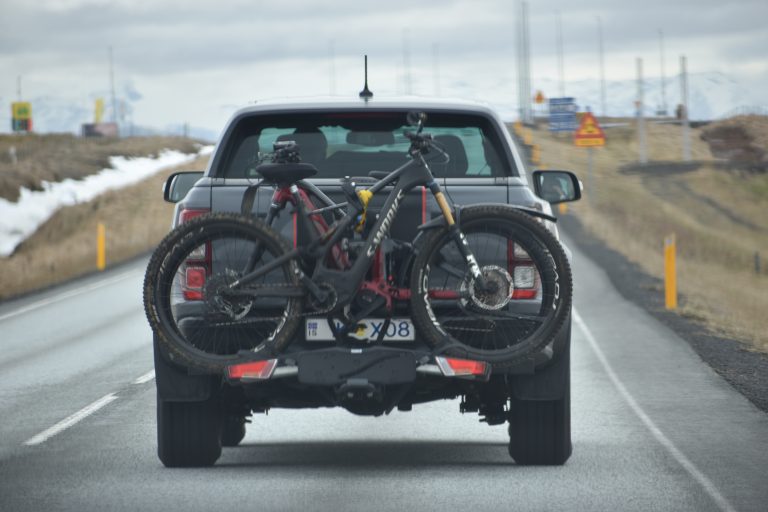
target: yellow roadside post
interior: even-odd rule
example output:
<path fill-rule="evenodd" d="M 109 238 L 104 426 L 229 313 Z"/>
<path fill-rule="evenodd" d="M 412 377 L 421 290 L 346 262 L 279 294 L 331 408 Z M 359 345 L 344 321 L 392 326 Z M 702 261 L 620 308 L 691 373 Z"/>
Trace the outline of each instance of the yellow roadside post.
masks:
<path fill-rule="evenodd" d="M 105 239 L 105 225 L 102 223 L 98 223 L 97 228 L 97 270 L 102 271 L 106 268 Z"/>
<path fill-rule="evenodd" d="M 676 242 L 675 235 L 672 234 L 664 238 L 664 267 L 665 297 L 665 307 L 669 310 L 673 310 L 677 308 L 676 266 Z"/>
<path fill-rule="evenodd" d="M 540 148 L 538 144 L 532 144 L 531 149 L 531 162 L 536 165 L 540 164 Z"/>

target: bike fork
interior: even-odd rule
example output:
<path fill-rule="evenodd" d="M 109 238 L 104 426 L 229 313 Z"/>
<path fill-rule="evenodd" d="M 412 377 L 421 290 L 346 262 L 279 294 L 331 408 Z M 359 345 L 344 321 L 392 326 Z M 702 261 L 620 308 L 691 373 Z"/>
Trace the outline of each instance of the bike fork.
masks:
<path fill-rule="evenodd" d="M 435 198 L 442 213 L 447 222 L 449 234 L 456 244 L 469 269 L 472 276 L 481 289 L 485 288 L 485 281 L 476 259 L 470 248 L 466 238 L 455 219 L 448 203 L 444 195 L 437 182 L 433 181 L 427 185 Z"/>

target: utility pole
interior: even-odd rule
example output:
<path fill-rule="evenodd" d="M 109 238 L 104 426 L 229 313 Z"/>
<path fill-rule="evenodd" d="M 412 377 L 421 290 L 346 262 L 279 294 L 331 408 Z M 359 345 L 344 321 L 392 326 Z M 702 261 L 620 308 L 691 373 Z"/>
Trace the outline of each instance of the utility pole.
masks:
<path fill-rule="evenodd" d="M 524 111 L 523 88 L 523 49 L 522 8 L 518 5 L 517 33 L 516 56 L 517 85 L 518 101 L 518 117 L 520 122 L 524 123 Z"/>
<path fill-rule="evenodd" d="M 558 61 L 559 89 L 560 97 L 565 97 L 564 61 L 563 46 L 562 25 L 561 14 L 558 10 L 556 13 L 556 37 Z"/>
<path fill-rule="evenodd" d="M 637 58 L 637 98 L 636 102 L 637 110 L 637 126 L 638 136 L 639 158 L 639 164 L 647 164 L 647 152 L 644 114 L 643 83 L 643 63 L 642 58 Z"/>
<path fill-rule="evenodd" d="M 606 91 L 605 72 L 604 59 L 603 36 L 601 17 L 597 16 L 598 30 L 598 42 L 600 74 L 601 92 L 601 114 L 603 118 L 607 115 L 606 102 Z"/>
<path fill-rule="evenodd" d="M 691 152 L 690 131 L 689 116 L 688 93 L 687 59 L 684 55 L 680 57 L 681 89 L 682 118 L 681 120 L 682 130 L 683 162 L 691 162 Z"/>
<path fill-rule="evenodd" d="M 329 91 L 331 96 L 334 96 L 336 93 L 336 82 L 335 59 L 335 40 L 331 39 L 329 42 Z"/>
<path fill-rule="evenodd" d="M 518 91 L 519 119 L 523 123 L 528 123 L 532 122 L 531 98 L 530 67 L 529 33 L 528 24 L 528 6 L 526 1 L 520 0 L 518 4 L 518 14 L 517 61 Z"/>
<path fill-rule="evenodd" d="M 531 95 L 530 58 L 529 33 L 528 10 L 528 3 L 524 0 L 520 2 L 520 18 L 521 22 L 520 26 L 521 40 L 521 82 L 520 97 L 522 109 L 522 122 L 529 123 L 533 122 L 531 107 Z"/>
<path fill-rule="evenodd" d="M 22 100 L 22 87 L 21 83 L 22 79 L 21 75 L 18 75 L 17 80 L 17 93 L 18 101 L 21 102 Z"/>
<path fill-rule="evenodd" d="M 665 90 L 665 73 L 664 50 L 664 37 L 663 30 L 659 29 L 660 53 L 660 60 L 661 82 L 661 104 L 659 110 L 657 114 L 664 116 L 668 116 L 668 111 Z"/>
<path fill-rule="evenodd" d="M 114 79 L 113 60 L 113 55 L 112 46 L 109 46 L 108 50 L 109 56 L 109 62 L 110 84 L 111 94 L 112 116 L 112 121 L 116 123 L 117 121 L 117 112 L 116 99 Z"/>
<path fill-rule="evenodd" d="M 432 46 L 433 75 L 434 85 L 434 93 L 435 97 L 439 97 L 441 93 L 440 88 L 440 80 L 439 57 L 439 47 L 438 43 L 433 43 Z"/>
<path fill-rule="evenodd" d="M 403 55 L 404 77 L 404 83 L 405 95 L 412 95 L 412 81 L 410 67 L 410 52 L 408 36 L 409 35 L 407 27 L 402 31 L 403 43 Z"/>

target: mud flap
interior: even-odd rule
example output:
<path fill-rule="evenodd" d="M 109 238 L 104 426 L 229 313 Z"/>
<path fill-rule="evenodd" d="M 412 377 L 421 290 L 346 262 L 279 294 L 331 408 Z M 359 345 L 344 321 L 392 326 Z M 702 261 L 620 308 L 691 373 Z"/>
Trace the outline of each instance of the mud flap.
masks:
<path fill-rule="evenodd" d="M 162 400 L 170 402 L 194 402 L 208 400 L 218 388 L 220 380 L 219 376 L 205 375 L 189 375 L 185 369 L 169 362 L 163 356 L 156 340 L 153 340 L 155 369 L 155 380 L 158 393 Z"/>
<path fill-rule="evenodd" d="M 555 355 L 552 362 L 541 368 L 535 370 L 533 375 L 514 375 L 510 377 L 513 396 L 520 400 L 557 400 L 562 398 L 567 388 L 570 377 L 570 355 L 571 323 L 569 319 L 554 340 Z"/>

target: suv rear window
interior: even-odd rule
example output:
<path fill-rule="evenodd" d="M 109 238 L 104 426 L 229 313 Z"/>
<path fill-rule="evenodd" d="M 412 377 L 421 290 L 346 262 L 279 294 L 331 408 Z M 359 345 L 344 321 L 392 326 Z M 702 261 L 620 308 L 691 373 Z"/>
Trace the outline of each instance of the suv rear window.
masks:
<path fill-rule="evenodd" d="M 367 112 L 301 113 L 270 115 L 254 115 L 240 120 L 230 138 L 223 165 L 217 175 L 229 178 L 258 178 L 255 169 L 259 162 L 259 154 L 270 153 L 276 141 L 294 140 L 299 146 L 302 160 L 316 166 L 319 171 L 318 178 L 340 178 L 346 176 L 366 176 L 370 170 L 390 171 L 407 162 L 408 141 L 402 133 L 414 129 L 405 123 L 406 111 Z M 499 136 L 490 120 L 480 115 L 435 113 L 429 112 L 425 132 L 433 134 L 436 142 L 447 151 L 451 158 L 447 164 L 438 152 L 431 152 L 427 157 L 435 177 L 494 177 L 516 175 L 511 169 Z"/>

